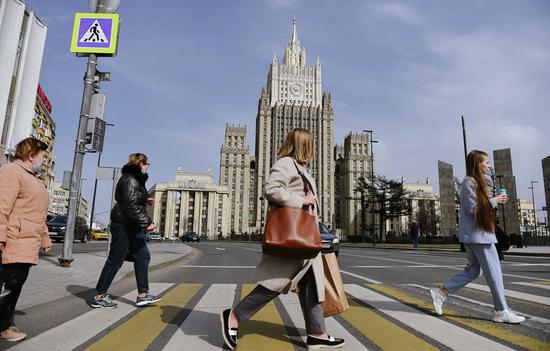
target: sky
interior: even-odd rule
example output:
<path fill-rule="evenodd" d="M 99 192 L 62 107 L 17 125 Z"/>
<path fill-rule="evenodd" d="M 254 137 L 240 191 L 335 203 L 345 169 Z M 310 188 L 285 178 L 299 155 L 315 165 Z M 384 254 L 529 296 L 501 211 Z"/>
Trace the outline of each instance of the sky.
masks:
<path fill-rule="evenodd" d="M 102 166 L 122 166 L 132 152 L 145 152 L 150 158 L 149 187 L 155 183 L 173 181 L 177 167 L 194 172 L 204 172 L 211 167 L 218 182 L 220 152 L 226 123 L 246 125 L 251 153 L 254 149 L 254 135 L 258 101 L 274 53 L 281 59 L 290 39 L 293 16 L 297 19 L 298 38 L 307 51 L 308 66 L 313 66 L 318 56 L 322 64 L 323 91 L 332 92 L 335 121 L 335 143 L 342 143 L 347 133 L 370 129 L 379 142 L 374 148 L 376 173 L 413 183 L 430 178 L 438 191 L 437 160 L 453 163 L 455 175 L 461 178 L 465 173 L 460 115 L 465 117 L 469 149 L 491 150 L 510 148 L 519 197 L 531 200 L 530 181 L 534 179 L 537 208 L 545 205 L 541 161 L 550 154 L 550 23 L 550 2 L 543 0 L 444 1 L 426 0 L 408 1 L 248 0 L 166 0 L 162 1 L 122 0 L 118 12 L 122 21 L 117 57 L 98 59 L 98 70 L 112 72 L 112 81 L 103 83 L 100 91 L 108 95 L 105 114 L 106 121 L 116 125 L 107 129 Z M 89 12 L 86 0 L 26 0 L 27 5 L 49 25 L 40 82 L 52 105 L 57 131 L 55 145 L 57 178 L 62 178 L 63 170 L 71 170 L 80 108 L 86 59 L 77 57 L 69 52 L 74 12 Z M 99 181 L 96 208 L 97 219 L 107 224 L 111 190 L 110 182 Z M 91 201 L 98 155 L 89 154 L 85 156 L 83 196 Z"/>

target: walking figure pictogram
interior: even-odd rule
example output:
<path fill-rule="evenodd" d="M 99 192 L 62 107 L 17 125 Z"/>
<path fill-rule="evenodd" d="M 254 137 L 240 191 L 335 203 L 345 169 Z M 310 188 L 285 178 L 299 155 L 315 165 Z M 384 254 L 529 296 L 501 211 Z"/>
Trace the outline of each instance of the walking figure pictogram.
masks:
<path fill-rule="evenodd" d="M 104 42 L 104 40 L 100 38 L 99 33 L 100 35 L 100 32 L 98 28 L 98 23 L 95 23 L 91 28 L 90 26 L 89 32 L 91 32 L 90 36 L 88 38 L 84 39 L 85 42 L 90 41 L 95 35 L 96 39 L 91 40 L 94 42 L 99 41 Z"/>

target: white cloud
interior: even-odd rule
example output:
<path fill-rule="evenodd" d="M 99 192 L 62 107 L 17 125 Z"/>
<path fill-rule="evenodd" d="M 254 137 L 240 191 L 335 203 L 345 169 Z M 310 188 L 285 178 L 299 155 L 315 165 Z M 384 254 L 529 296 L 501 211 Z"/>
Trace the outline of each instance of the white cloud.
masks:
<path fill-rule="evenodd" d="M 393 19 L 411 25 L 417 25 L 422 24 L 423 20 L 419 13 L 415 9 L 404 3 L 392 2 L 383 2 L 385 3 L 371 4 L 368 5 L 368 11 L 372 14 L 375 19 Z"/>

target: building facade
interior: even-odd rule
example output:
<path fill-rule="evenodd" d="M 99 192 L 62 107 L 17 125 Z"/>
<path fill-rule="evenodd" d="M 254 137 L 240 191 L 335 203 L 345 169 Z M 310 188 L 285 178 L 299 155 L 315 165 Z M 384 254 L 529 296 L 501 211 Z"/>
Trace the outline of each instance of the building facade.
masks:
<path fill-rule="evenodd" d="M 416 222 L 419 228 L 419 234 L 422 236 L 430 235 L 434 236 L 439 233 L 439 224 L 441 215 L 438 194 L 434 193 L 433 187 L 428 178 L 425 183 L 403 183 L 403 187 L 408 193 L 407 198 L 409 209 L 409 214 L 402 216 L 392 218 L 385 223 L 385 230 L 386 236 L 391 235 L 400 236 L 409 235 L 409 227 L 412 222 Z"/>
<path fill-rule="evenodd" d="M 55 123 L 51 115 L 52 110 L 52 106 L 39 83 L 37 92 L 34 110 L 34 116 L 32 120 L 32 129 L 31 134 L 33 137 L 42 141 L 48 145 L 48 149 L 46 153 L 41 175 L 48 189 L 49 189 L 55 177 L 54 170 L 55 163 L 54 146 L 56 127 Z"/>
<path fill-rule="evenodd" d="M 523 227 L 530 227 L 535 225 L 535 218 L 534 213 L 535 209 L 533 203 L 525 199 L 518 199 L 518 209 L 521 225 Z"/>
<path fill-rule="evenodd" d="M 335 183 L 335 196 L 334 227 L 343 239 L 346 235 L 363 235 L 363 220 L 368 226 L 372 221 L 372 217 L 369 213 L 370 209 L 365 209 L 365 219 L 362 215 L 362 210 L 361 201 L 356 190 L 358 180 L 362 177 L 367 180 L 371 178 L 371 154 L 370 149 L 371 145 L 368 133 L 350 133 L 345 137 L 343 145 L 336 145 L 334 149 L 335 159 L 335 171 L 334 175 Z"/>
<path fill-rule="evenodd" d="M 62 189 L 62 181 L 52 181 L 48 191 L 49 191 L 49 206 L 48 211 L 53 214 L 58 215 L 67 215 L 68 211 L 69 194 L 69 190 Z M 77 207 L 77 212 L 78 216 L 86 219 L 86 222 L 89 222 L 87 211 L 88 209 L 88 202 L 83 196 L 79 196 L 79 203 Z"/>
<path fill-rule="evenodd" d="M 149 191 L 150 196 L 155 199 L 155 205 L 148 208 L 149 213 L 159 232 L 166 237 L 174 236 L 179 237 L 187 231 L 193 231 L 209 239 L 217 239 L 219 235 L 226 236 L 230 234 L 230 221 L 231 207 L 228 188 L 214 183 L 211 169 L 204 173 L 198 173 L 186 172 L 178 168 L 174 181 L 167 183 L 156 183 Z"/>
<path fill-rule="evenodd" d="M 255 170 L 256 174 L 255 188 L 255 227 L 261 227 L 265 220 L 265 212 L 267 208 L 267 203 L 262 196 L 271 165 L 276 161 L 278 150 L 282 145 L 285 137 L 292 129 L 300 127 L 311 131 L 314 137 L 314 160 L 308 167 L 316 181 L 321 216 L 326 224 L 332 228 L 335 202 L 334 197 L 334 179 L 335 163 L 333 154 L 334 150 L 334 116 L 330 93 L 322 92 L 321 65 L 319 58 L 314 66 L 307 66 L 305 49 L 301 48 L 297 33 L 296 20 L 293 20 L 291 39 L 285 51 L 282 64 L 274 56 L 269 69 L 266 86 L 262 88 L 257 111 L 256 128 Z"/>
<path fill-rule="evenodd" d="M 20 0 L 1 0 L 0 5 L 0 164 L 5 162 L 13 155 L 16 144 L 32 134 L 32 122 L 35 115 L 36 96 L 47 30 L 46 24 Z"/>
<path fill-rule="evenodd" d="M 254 188 L 255 164 L 254 159 L 249 154 L 249 147 L 247 141 L 247 131 L 246 126 L 242 126 L 226 125 L 225 136 L 225 140 L 220 151 L 220 185 L 227 187 L 231 204 L 230 209 L 230 233 L 250 233 L 255 230 L 253 218 L 254 212 L 254 204 L 255 186 Z"/>

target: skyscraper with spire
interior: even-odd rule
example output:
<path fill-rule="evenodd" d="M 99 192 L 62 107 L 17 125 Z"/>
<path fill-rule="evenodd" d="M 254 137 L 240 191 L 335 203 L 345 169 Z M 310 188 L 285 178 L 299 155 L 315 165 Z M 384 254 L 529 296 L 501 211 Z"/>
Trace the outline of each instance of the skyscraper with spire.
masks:
<path fill-rule="evenodd" d="M 256 170 L 254 216 L 256 220 L 256 228 L 263 226 L 268 205 L 262 197 L 264 192 L 265 181 L 269 174 L 271 165 L 276 161 L 278 151 L 289 131 L 298 127 L 304 128 L 312 132 L 314 139 L 314 159 L 309 168 L 317 183 L 318 195 L 320 206 L 320 214 L 324 223 L 333 227 L 334 213 L 334 174 L 335 170 L 334 151 L 334 116 L 330 93 L 322 92 L 321 64 L 318 57 L 314 66 L 308 67 L 306 59 L 306 50 L 302 48 L 298 39 L 296 19 L 293 19 L 291 39 L 284 53 L 283 62 L 279 63 L 275 54 L 269 68 L 266 86 L 262 88 L 258 106 L 256 125 L 255 172 Z"/>

